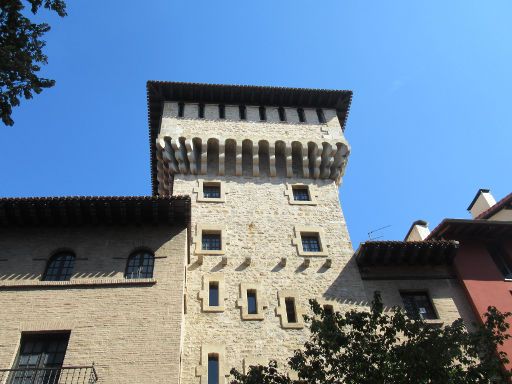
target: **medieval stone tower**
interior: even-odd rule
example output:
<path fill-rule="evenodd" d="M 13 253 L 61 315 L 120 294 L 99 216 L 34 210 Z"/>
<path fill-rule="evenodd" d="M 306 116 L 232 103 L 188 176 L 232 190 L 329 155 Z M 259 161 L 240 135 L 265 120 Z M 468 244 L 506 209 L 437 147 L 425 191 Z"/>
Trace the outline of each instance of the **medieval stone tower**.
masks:
<path fill-rule="evenodd" d="M 314 298 L 338 311 L 365 301 L 363 285 L 355 263 L 351 259 L 353 252 L 339 201 L 338 192 L 350 150 L 343 133 L 352 94 L 348 91 L 195 84 L 162 82 L 148 82 L 148 96 L 152 151 L 153 193 L 161 195 L 191 195 L 192 201 L 188 263 L 186 270 L 184 330 L 181 343 L 181 383 L 225 383 L 231 366 L 245 371 L 251 363 L 265 363 L 272 358 L 282 364 L 308 337 L 302 316 L 309 311 L 308 300 Z"/>

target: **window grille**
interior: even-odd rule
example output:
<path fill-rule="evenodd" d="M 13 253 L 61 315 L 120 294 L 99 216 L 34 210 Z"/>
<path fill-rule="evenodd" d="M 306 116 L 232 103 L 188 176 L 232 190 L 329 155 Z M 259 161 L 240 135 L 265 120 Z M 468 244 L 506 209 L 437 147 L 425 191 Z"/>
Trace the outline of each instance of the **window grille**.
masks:
<path fill-rule="evenodd" d="M 202 236 L 202 249 L 205 250 L 221 250 L 221 235 L 219 234 L 207 234 L 203 233 Z"/>
<path fill-rule="evenodd" d="M 306 252 L 321 252 L 319 239 L 317 235 L 307 235 L 305 236 L 301 235 L 302 241 L 303 251 Z"/>
<path fill-rule="evenodd" d="M 129 279 L 146 278 L 153 278 L 154 262 L 154 255 L 147 251 L 137 251 L 131 255 L 128 259 L 127 266 L 125 274 L 125 278 Z"/>
<path fill-rule="evenodd" d="M 218 185 L 203 185 L 203 197 L 206 198 L 219 198 L 221 197 L 220 186 Z"/>
<path fill-rule="evenodd" d="M 410 317 L 416 319 L 438 319 L 432 303 L 429 296 L 426 292 L 402 292 L 400 293 L 407 315 Z"/>
<path fill-rule="evenodd" d="M 293 192 L 293 196 L 295 201 L 309 201 L 311 200 L 310 197 L 307 187 L 294 187 L 292 188 Z"/>
<path fill-rule="evenodd" d="M 51 257 L 47 265 L 43 278 L 44 281 L 65 281 L 70 280 L 73 273 L 74 266 L 75 260 L 75 255 L 69 252 L 61 252 Z"/>

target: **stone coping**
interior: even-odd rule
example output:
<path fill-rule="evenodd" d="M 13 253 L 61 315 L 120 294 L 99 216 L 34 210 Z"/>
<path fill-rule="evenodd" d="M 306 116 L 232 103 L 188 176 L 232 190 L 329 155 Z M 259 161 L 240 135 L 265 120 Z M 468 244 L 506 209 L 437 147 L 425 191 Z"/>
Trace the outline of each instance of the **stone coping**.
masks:
<path fill-rule="evenodd" d="M 141 286 L 153 285 L 157 283 L 157 280 L 152 278 L 130 279 L 119 279 L 107 278 L 105 279 L 79 279 L 67 281 L 52 281 L 30 280 L 0 280 L 0 290 L 4 289 L 23 288 L 39 288 L 43 289 L 48 288 L 86 287 L 117 286 Z"/>

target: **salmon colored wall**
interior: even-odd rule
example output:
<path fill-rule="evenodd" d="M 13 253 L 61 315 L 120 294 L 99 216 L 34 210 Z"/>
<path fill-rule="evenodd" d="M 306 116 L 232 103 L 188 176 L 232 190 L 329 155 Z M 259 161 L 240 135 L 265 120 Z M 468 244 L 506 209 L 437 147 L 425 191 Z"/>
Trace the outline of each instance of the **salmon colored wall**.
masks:
<path fill-rule="evenodd" d="M 502 274 L 487 251 L 484 243 L 475 241 L 461 241 L 461 246 L 454 261 L 454 265 L 458 275 L 467 293 L 474 310 L 479 318 L 486 312 L 488 306 L 494 306 L 503 312 L 512 311 L 512 281 L 505 281 Z M 503 347 L 504 350 L 512 361 L 512 340 L 508 340 Z M 508 252 L 508 255 L 512 255 L 512 240 L 504 243 L 505 248 Z M 508 369 L 512 369 L 512 364 L 509 364 Z"/>

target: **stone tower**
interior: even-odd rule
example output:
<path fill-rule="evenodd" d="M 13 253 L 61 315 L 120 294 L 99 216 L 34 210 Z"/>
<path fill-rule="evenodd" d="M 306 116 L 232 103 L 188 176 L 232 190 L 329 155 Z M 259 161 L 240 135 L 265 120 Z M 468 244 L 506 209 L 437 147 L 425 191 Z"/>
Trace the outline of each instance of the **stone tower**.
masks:
<path fill-rule="evenodd" d="M 282 365 L 295 349 L 301 347 L 308 336 L 302 316 L 309 311 L 308 300 L 314 298 L 335 310 L 343 310 L 365 301 L 363 285 L 356 265 L 352 260 L 353 251 L 339 201 L 338 192 L 350 150 L 343 133 L 352 95 L 350 91 L 156 82 L 148 82 L 148 87 L 153 193 L 161 195 L 190 195 L 192 199 L 188 263 L 186 268 L 185 319 L 181 350 L 181 383 L 226 383 L 231 366 L 246 371 L 249 365 L 275 359 Z"/>

